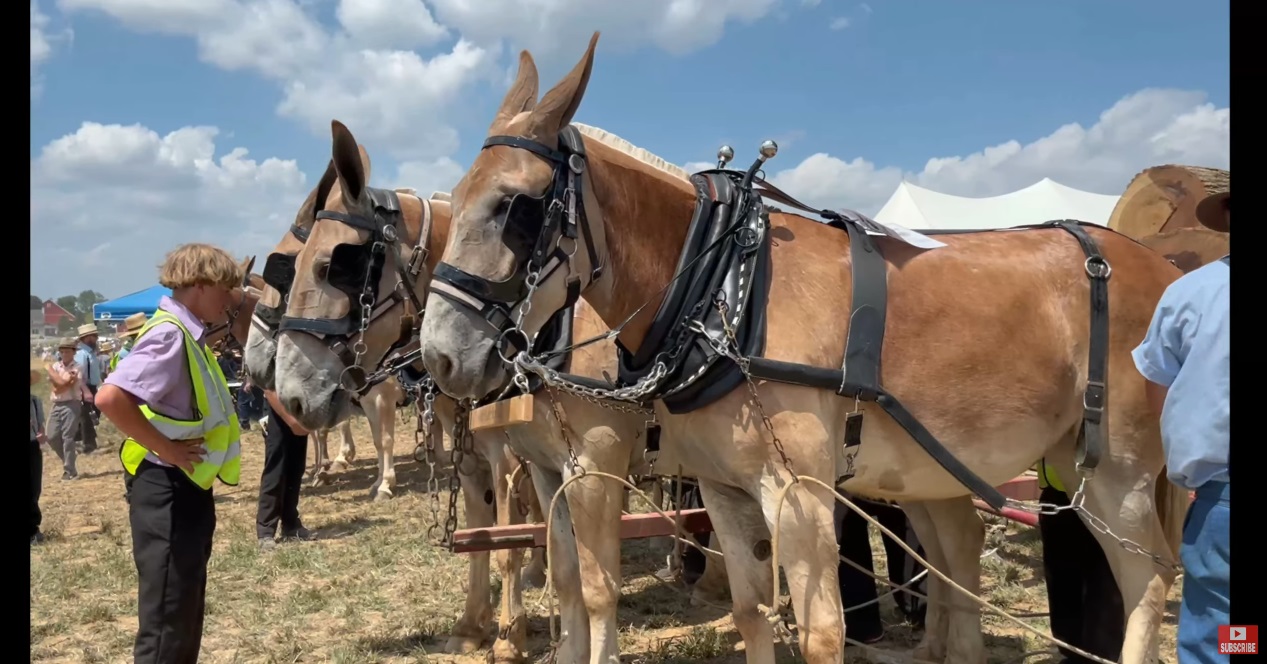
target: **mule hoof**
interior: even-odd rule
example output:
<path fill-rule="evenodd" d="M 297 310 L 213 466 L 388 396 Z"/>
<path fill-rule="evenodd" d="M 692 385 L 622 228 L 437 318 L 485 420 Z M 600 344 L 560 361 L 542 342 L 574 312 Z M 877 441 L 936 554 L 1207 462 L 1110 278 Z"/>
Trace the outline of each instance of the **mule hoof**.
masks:
<path fill-rule="evenodd" d="M 482 646 L 484 638 L 477 636 L 465 636 L 455 635 L 450 637 L 445 646 L 444 651 L 449 654 L 468 654 L 477 650 Z"/>
<path fill-rule="evenodd" d="M 394 497 L 392 491 L 384 486 L 371 489 L 371 498 L 376 502 L 389 500 Z"/>
<path fill-rule="evenodd" d="M 331 462 L 328 467 L 330 472 L 340 472 L 345 470 L 348 468 L 348 464 L 344 461 L 335 460 Z"/>
<path fill-rule="evenodd" d="M 544 565 L 531 565 L 524 569 L 522 576 L 522 580 L 525 585 L 530 588 L 537 589 L 544 588 L 547 581 Z"/>
<path fill-rule="evenodd" d="M 496 664 L 518 664 L 527 660 L 526 654 L 509 640 L 503 640 L 499 639 L 494 644 L 491 653 L 490 661 Z"/>
<path fill-rule="evenodd" d="M 697 607 L 716 605 L 726 606 L 730 603 L 728 594 L 724 588 L 710 587 L 703 587 L 698 585 L 691 590 L 690 601 L 691 605 Z"/>
<path fill-rule="evenodd" d="M 944 648 L 935 648 L 928 644 L 925 638 L 921 640 L 911 654 L 912 661 L 938 662 L 942 662 L 946 660 Z M 944 651 L 940 654 L 934 652 L 935 649 L 941 649 Z"/>

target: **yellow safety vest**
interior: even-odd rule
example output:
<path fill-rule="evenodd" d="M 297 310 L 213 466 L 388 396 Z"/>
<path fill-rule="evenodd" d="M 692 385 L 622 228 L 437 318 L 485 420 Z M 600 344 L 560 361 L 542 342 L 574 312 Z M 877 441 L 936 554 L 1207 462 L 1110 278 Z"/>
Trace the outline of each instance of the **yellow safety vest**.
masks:
<path fill-rule="evenodd" d="M 123 345 L 119 350 L 112 354 L 108 367 L 110 372 L 113 372 L 122 358 L 121 354 L 125 351 L 129 352 L 134 342 L 135 337 L 133 341 Z"/>
<path fill-rule="evenodd" d="M 182 470 L 195 484 L 204 489 L 211 489 L 214 477 L 231 486 L 238 485 L 240 466 L 240 428 L 232 407 L 233 401 L 224 376 L 218 365 L 210 348 L 198 345 L 194 337 L 174 315 L 159 308 L 135 338 L 141 338 L 158 323 L 173 323 L 182 331 L 195 398 L 195 420 L 178 420 L 156 413 L 144 404 L 139 407 L 150 423 L 164 435 L 175 441 L 203 438 L 206 456 L 203 460 L 195 463 L 193 474 Z M 149 451 L 133 439 L 128 438 L 121 448 L 120 457 L 126 471 L 133 476 Z"/>
<path fill-rule="evenodd" d="M 1061 483 L 1055 469 L 1046 465 L 1045 460 L 1040 459 L 1036 467 L 1038 481 L 1040 488 L 1046 488 L 1050 487 L 1063 492 L 1067 493 L 1067 491 Z"/>

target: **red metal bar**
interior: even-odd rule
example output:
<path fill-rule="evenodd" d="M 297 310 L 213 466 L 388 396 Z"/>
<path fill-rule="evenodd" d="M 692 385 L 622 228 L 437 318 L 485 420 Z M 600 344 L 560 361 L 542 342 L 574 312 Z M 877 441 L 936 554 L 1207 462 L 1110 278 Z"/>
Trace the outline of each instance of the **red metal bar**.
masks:
<path fill-rule="evenodd" d="M 533 547 L 544 547 L 546 543 L 545 523 L 511 525 L 488 528 L 458 530 L 453 533 L 453 552 L 462 553 Z M 675 526 L 657 513 L 621 515 L 621 540 L 640 539 L 673 535 Z M 691 534 L 711 533 L 712 528 L 711 521 L 704 509 L 681 510 L 680 520 L 684 531 Z M 676 512 L 668 511 L 670 517 L 678 519 Z"/>
<path fill-rule="evenodd" d="M 996 511 L 987 504 L 980 500 L 974 499 L 974 505 L 980 510 L 1000 516 L 1033 527 L 1037 527 L 1038 523 L 1038 515 L 1033 513 L 1006 507 Z"/>
<path fill-rule="evenodd" d="M 544 547 L 546 542 L 545 527 L 543 523 L 513 525 L 455 531 L 453 537 L 455 553 L 467 553 L 519 548 Z M 673 535 L 673 525 L 656 513 L 623 515 L 621 521 L 621 540 L 641 539 Z M 1040 492 L 1035 475 L 1022 475 L 997 488 L 1006 497 L 1016 500 L 1028 501 L 1037 500 Z M 682 510 L 681 517 L 683 530 L 692 534 L 701 534 L 711 532 L 712 526 L 705 509 Z M 978 508 L 1033 526 L 1038 523 L 1035 515 L 1006 507 L 1001 514 L 994 511 L 980 501 L 974 501 Z M 668 512 L 671 517 L 675 512 Z"/>

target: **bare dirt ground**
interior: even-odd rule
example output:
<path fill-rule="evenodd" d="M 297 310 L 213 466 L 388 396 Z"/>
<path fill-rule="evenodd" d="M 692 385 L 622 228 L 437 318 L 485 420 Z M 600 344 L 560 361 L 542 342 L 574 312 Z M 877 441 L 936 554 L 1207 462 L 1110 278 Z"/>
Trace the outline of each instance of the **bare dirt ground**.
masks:
<path fill-rule="evenodd" d="M 242 481 L 238 488 L 216 486 L 218 524 L 210 574 L 202 661 L 211 664 L 245 662 L 403 663 L 408 662 L 483 663 L 486 650 L 460 657 L 437 654 L 460 611 L 467 589 L 467 558 L 438 549 L 425 535 L 431 522 L 424 467 L 412 460 L 412 423 L 398 423 L 398 489 L 393 501 L 370 503 L 367 490 L 374 479 L 373 446 L 363 419 L 353 424 L 359 459 L 329 486 L 303 488 L 300 507 L 305 524 L 320 537 L 314 542 L 281 544 L 274 552 L 260 553 L 253 531 L 263 443 L 258 428 L 244 435 Z M 63 482 L 58 458 L 46 450 L 42 506 L 47 541 L 30 549 L 30 638 L 32 662 L 129 662 L 136 623 L 136 578 L 117 450 L 122 438 L 104 419 L 98 431 L 102 450 L 79 459 L 80 480 Z M 664 559 L 659 543 L 631 541 L 624 546 L 624 585 L 620 608 L 622 659 L 630 663 L 694 662 L 736 664 L 743 662 L 742 645 L 727 613 L 711 607 L 692 607 L 686 592 L 652 576 Z M 1037 531 L 989 516 L 988 549 L 998 549 L 984 560 L 986 599 L 1012 613 L 1044 613 L 1046 605 Z M 1044 649 L 1046 644 L 1001 618 L 987 614 L 984 620 L 990 662 L 1020 662 L 1025 652 Z M 525 590 L 532 658 L 543 661 L 549 647 L 546 604 L 541 590 Z M 890 629 L 882 646 L 896 655 L 914 646 L 920 634 L 901 622 L 888 597 L 881 608 Z M 1163 629 L 1162 660 L 1173 662 L 1178 588 L 1174 589 Z M 849 661 L 898 661 L 851 648 L 846 652 Z M 885 557 L 878 538 L 873 538 L 877 571 L 883 575 Z M 800 661 L 785 647 L 780 647 L 779 662 Z M 1047 633 L 1046 618 L 1028 619 L 1030 624 Z M 1056 662 L 1055 656 L 1026 657 L 1025 662 Z M 47 383 L 36 388 L 47 396 Z"/>

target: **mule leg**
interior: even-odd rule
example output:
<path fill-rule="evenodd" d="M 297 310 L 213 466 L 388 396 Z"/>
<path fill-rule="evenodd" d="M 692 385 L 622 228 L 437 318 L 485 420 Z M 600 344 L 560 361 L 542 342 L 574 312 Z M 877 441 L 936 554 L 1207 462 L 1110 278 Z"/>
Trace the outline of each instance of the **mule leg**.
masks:
<path fill-rule="evenodd" d="M 393 497 L 392 489 L 396 482 L 394 466 L 394 445 L 396 401 L 393 394 L 383 390 L 374 394 L 372 411 L 375 415 L 376 422 L 371 422 L 373 437 L 377 455 L 378 477 L 370 489 L 371 498 L 376 501 L 389 499 Z"/>
<path fill-rule="evenodd" d="M 1174 571 L 1154 564 L 1149 557 L 1128 551 L 1117 539 L 1091 526 L 1084 514 L 1083 520 L 1101 545 L 1121 592 L 1126 628 L 1120 660 L 1121 664 L 1141 664 L 1157 660 L 1166 597 L 1176 575 Z M 1103 521 L 1118 537 L 1136 542 L 1149 551 L 1175 561 L 1155 507 L 1155 473 L 1113 458 L 1105 458 L 1087 483 L 1084 504 L 1089 512 Z M 1071 462 L 1057 466 L 1062 478 L 1069 477 L 1075 482 L 1077 478 Z M 1110 444 L 1110 450 L 1117 445 L 1116 441 Z"/>
<path fill-rule="evenodd" d="M 485 640 L 487 629 L 493 618 L 490 577 L 490 552 L 483 551 L 469 554 L 468 590 L 463 613 L 455 625 L 445 646 L 445 653 L 468 653 L 480 648 Z M 492 491 L 487 473 L 477 472 L 471 475 L 461 475 L 461 492 L 465 507 L 465 522 L 467 528 L 486 528 L 495 525 L 494 504 L 484 498 Z"/>
<path fill-rule="evenodd" d="M 693 586 L 691 596 L 693 605 L 720 604 L 726 601 L 726 589 L 728 585 L 726 570 L 723 562 L 710 554 L 706 554 L 705 568 L 703 573 Z M 720 551 L 719 537 L 714 532 L 709 535 L 708 548 Z"/>
<path fill-rule="evenodd" d="M 559 649 L 554 659 L 558 662 L 578 663 L 590 661 L 589 621 L 581 590 L 582 581 L 570 510 L 566 494 L 556 502 L 550 526 L 550 558 L 548 569 L 559 604 Z M 564 482 L 559 473 L 545 470 L 536 465 L 529 465 L 540 506 L 547 510 L 554 494 Z"/>
<path fill-rule="evenodd" d="M 788 491 L 781 514 L 776 522 L 776 480 L 771 478 L 763 484 L 762 505 L 767 525 L 771 532 L 778 527 L 780 534 L 779 558 L 786 580 L 796 618 L 799 651 L 808 664 L 840 664 L 843 656 L 845 626 L 838 581 L 839 549 L 834 533 L 834 494 L 820 486 L 804 484 L 795 486 Z M 725 558 L 730 559 L 733 549 L 722 533 Z M 712 504 L 706 495 L 704 503 L 711 510 Z"/>
<path fill-rule="evenodd" d="M 341 444 L 338 454 L 328 465 L 328 469 L 331 473 L 345 471 L 355 459 L 355 449 L 351 433 L 351 422 L 349 418 L 340 424 Z M 327 429 L 324 433 L 328 440 L 329 431 Z M 370 424 L 372 430 L 373 424 L 371 419 Z"/>
<path fill-rule="evenodd" d="M 620 535 L 621 513 L 626 494 L 622 487 L 602 478 L 592 477 L 571 483 L 565 491 L 570 509 L 582 582 L 581 591 L 589 622 L 590 664 L 619 664 L 617 606 L 620 593 L 621 570 L 620 565 L 621 540 Z M 592 468 L 624 478 L 627 468 L 618 455 L 614 458 L 599 460 L 587 459 L 584 463 Z"/>
<path fill-rule="evenodd" d="M 985 524 L 968 496 L 921 503 L 935 527 L 936 539 L 946 566 L 938 565 L 939 569 L 962 587 L 975 595 L 980 595 L 980 557 L 985 539 Z M 984 664 L 986 656 L 981 624 L 980 607 L 970 598 L 939 580 L 941 598 L 949 604 L 949 611 L 945 660 L 949 663 Z"/>
<path fill-rule="evenodd" d="M 956 592 L 930 571 L 927 586 L 928 596 L 924 634 L 911 655 L 913 659 L 934 662 L 946 661 L 947 643 L 949 636 L 950 614 L 948 605 L 950 593 Z M 901 506 L 924 549 L 924 558 L 936 569 L 944 572 L 950 568 L 938 536 L 938 529 L 924 502 L 903 502 Z"/>
<path fill-rule="evenodd" d="M 736 627 L 744 641 L 747 664 L 774 664 L 775 659 L 773 630 L 757 606 L 773 606 L 775 599 L 770 596 L 773 578 L 769 555 L 758 558 L 756 554 L 768 554 L 770 546 L 757 546 L 759 542 L 769 542 L 770 534 L 760 503 L 741 490 L 701 480 L 700 487 L 711 520 L 722 547 L 732 597 L 733 617 Z M 840 664 L 839 651 L 836 660 L 831 664 Z"/>
<path fill-rule="evenodd" d="M 492 650 L 494 662 L 519 662 L 524 660 L 527 631 L 523 605 L 521 580 L 523 549 L 499 550 L 496 555 L 502 582 L 498 635 Z M 523 520 L 517 505 L 513 504 L 507 480 L 517 463 L 504 444 L 490 445 L 496 451 L 488 454 L 496 504 L 496 518 L 498 525 L 522 524 Z"/>
<path fill-rule="evenodd" d="M 328 470 L 329 462 L 327 454 L 328 429 L 321 429 L 314 432 L 313 438 L 314 442 L 314 465 L 312 471 L 311 478 L 312 486 L 319 486 L 328 482 L 329 478 Z"/>
<path fill-rule="evenodd" d="M 544 523 L 543 509 L 541 505 L 532 479 L 531 468 L 528 466 L 519 471 L 519 500 L 525 502 L 529 511 L 528 518 L 530 523 Z M 529 562 L 522 574 L 522 580 L 526 587 L 535 588 L 544 588 L 546 584 L 546 558 L 544 548 L 536 547 L 531 549 Z"/>

